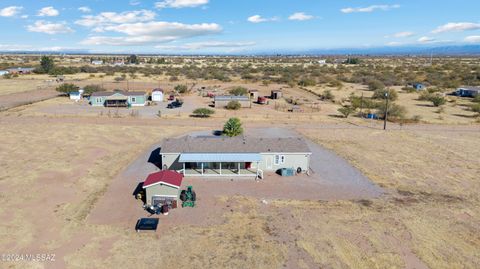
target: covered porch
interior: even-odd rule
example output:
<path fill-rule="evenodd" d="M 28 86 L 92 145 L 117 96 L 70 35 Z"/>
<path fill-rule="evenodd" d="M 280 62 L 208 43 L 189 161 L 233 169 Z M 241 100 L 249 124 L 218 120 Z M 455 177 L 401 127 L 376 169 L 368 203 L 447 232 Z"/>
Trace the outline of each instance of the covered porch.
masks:
<path fill-rule="evenodd" d="M 108 107 L 128 107 L 128 97 L 126 96 L 113 95 L 111 96 L 106 97 L 105 102 L 105 106 Z"/>
<path fill-rule="evenodd" d="M 180 155 L 180 162 L 183 166 L 182 173 L 186 176 L 204 176 L 208 177 L 223 176 L 246 176 L 263 177 L 263 172 L 258 168 L 261 157 L 259 153 L 245 154 L 212 153 L 206 153 L 202 154 L 198 153 L 185 153 Z"/>

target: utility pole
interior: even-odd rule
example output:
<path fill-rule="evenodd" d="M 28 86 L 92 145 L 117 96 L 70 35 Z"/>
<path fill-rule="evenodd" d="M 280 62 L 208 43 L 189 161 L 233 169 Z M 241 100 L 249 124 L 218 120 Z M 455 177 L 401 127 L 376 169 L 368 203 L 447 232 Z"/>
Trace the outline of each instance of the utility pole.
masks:
<path fill-rule="evenodd" d="M 385 95 L 386 102 L 385 107 L 384 121 L 384 125 L 383 129 L 386 130 L 387 119 L 388 113 L 388 92 L 386 92 Z"/>

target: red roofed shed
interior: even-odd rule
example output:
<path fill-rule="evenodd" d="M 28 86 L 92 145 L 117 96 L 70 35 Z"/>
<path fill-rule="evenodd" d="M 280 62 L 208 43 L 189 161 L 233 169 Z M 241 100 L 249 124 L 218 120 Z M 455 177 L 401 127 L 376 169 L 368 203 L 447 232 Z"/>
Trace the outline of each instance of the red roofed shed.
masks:
<path fill-rule="evenodd" d="M 150 205 L 155 205 L 159 203 L 163 203 L 174 200 L 178 200 L 181 184 L 183 179 L 183 175 L 175 171 L 169 170 L 164 170 L 154 173 L 150 174 L 146 179 L 143 184 L 146 194 L 146 203 Z"/>

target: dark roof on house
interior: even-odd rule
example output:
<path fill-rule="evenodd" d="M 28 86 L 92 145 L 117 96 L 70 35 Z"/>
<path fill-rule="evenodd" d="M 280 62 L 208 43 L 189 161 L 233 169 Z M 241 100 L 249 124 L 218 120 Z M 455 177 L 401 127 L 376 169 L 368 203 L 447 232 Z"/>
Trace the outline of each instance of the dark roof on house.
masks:
<path fill-rule="evenodd" d="M 154 88 L 152 92 L 164 92 L 164 90 L 160 88 L 155 88 L 155 90 Z"/>
<path fill-rule="evenodd" d="M 141 96 L 145 95 L 145 92 L 141 92 L 125 91 L 102 91 L 98 92 L 95 92 L 90 95 L 94 97 L 97 96 L 110 96 L 116 93 L 118 93 L 127 96 Z"/>
<path fill-rule="evenodd" d="M 150 174 L 146 179 L 143 184 L 143 188 L 145 188 L 158 183 L 164 183 L 167 185 L 171 185 L 175 187 L 180 187 L 183 179 L 183 175 L 175 171 L 169 170 L 164 170 L 162 171 Z"/>
<path fill-rule="evenodd" d="M 274 152 L 297 153 L 309 153 L 311 152 L 305 141 L 301 138 L 268 138 L 246 137 L 241 136 L 232 138 L 228 137 L 199 137 L 186 136 L 176 139 L 168 139 L 163 142 L 161 149 L 161 153 L 259 153 Z"/>
<path fill-rule="evenodd" d="M 230 95 L 228 96 L 214 96 L 214 101 L 248 101 L 250 100 L 248 96 L 238 96 Z"/>

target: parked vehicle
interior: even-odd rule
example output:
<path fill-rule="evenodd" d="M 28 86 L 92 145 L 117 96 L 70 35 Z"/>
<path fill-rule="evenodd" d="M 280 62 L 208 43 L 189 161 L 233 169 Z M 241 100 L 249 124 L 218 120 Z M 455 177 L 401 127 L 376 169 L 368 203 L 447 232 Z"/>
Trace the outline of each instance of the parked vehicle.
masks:
<path fill-rule="evenodd" d="M 175 100 L 175 96 L 174 95 L 170 95 L 168 99 L 170 101 L 171 101 Z"/>
<path fill-rule="evenodd" d="M 182 107 L 183 103 L 183 102 L 179 100 L 176 100 L 172 102 L 167 105 L 168 110 L 169 109 L 172 109 Z"/>

